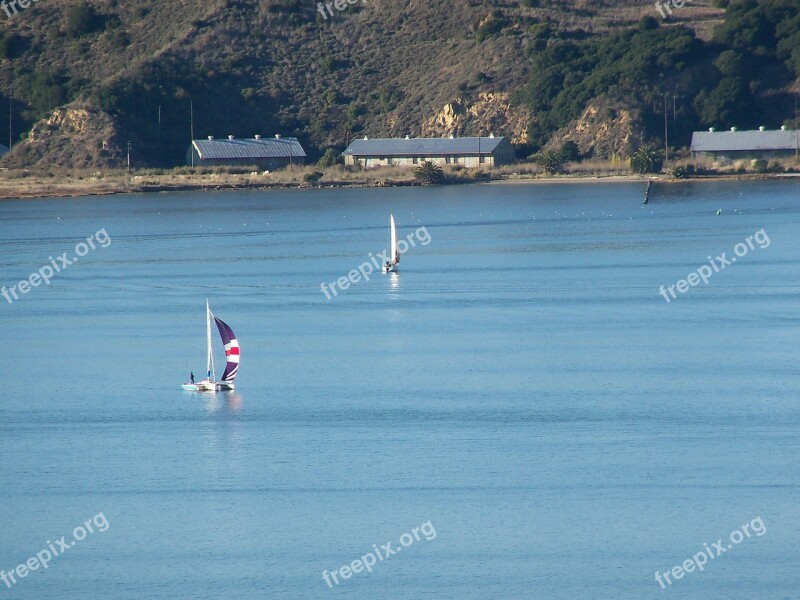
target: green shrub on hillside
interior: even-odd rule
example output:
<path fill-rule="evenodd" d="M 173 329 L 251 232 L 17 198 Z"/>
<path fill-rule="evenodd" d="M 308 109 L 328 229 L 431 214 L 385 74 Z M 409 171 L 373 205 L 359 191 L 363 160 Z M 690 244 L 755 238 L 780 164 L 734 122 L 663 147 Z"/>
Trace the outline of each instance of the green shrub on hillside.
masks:
<path fill-rule="evenodd" d="M 489 37 L 498 33 L 505 27 L 508 25 L 508 22 L 504 17 L 501 11 L 497 10 L 494 10 L 491 15 L 482 22 L 478 28 L 477 33 L 478 42 L 482 42 Z"/>
<path fill-rule="evenodd" d="M 73 38 L 77 38 L 95 31 L 101 26 L 101 19 L 92 6 L 84 0 L 77 5 L 68 7 L 65 12 L 65 30 L 68 36 Z"/>
<path fill-rule="evenodd" d="M 570 140 L 563 143 L 559 151 L 560 155 L 565 162 L 573 162 L 581 160 L 581 155 L 579 147 L 575 142 Z"/>
<path fill-rule="evenodd" d="M 339 154 L 332 148 L 328 148 L 318 162 L 318 166 L 322 168 L 326 168 L 331 167 L 335 165 L 339 162 Z"/>
<path fill-rule="evenodd" d="M 692 30 L 682 26 L 658 27 L 654 19 L 645 17 L 635 29 L 590 37 L 584 40 L 550 39 L 546 45 L 531 35 L 531 43 L 539 46 L 531 55 L 530 82 L 514 95 L 514 100 L 530 107 L 534 115 L 529 130 L 530 143 L 537 147 L 543 146 L 554 132 L 580 116 L 589 102 L 602 97 L 639 109 L 646 136 L 653 138 L 663 135 L 663 114 L 665 93 L 670 106 L 675 95 L 676 118 L 670 123 L 670 139 L 687 145 L 693 130 L 712 125 L 720 127 L 757 127 L 764 114 L 782 114 L 791 103 L 787 94 L 763 92 L 787 87 L 800 76 L 800 3 L 796 0 L 733 0 L 727 8 L 724 23 L 715 31 L 713 43 L 706 43 L 697 38 Z"/>
<path fill-rule="evenodd" d="M 23 54 L 27 47 L 27 43 L 26 39 L 19 35 L 12 33 L 8 33 L 6 34 L 0 34 L 0 59 L 13 59 L 17 58 Z"/>

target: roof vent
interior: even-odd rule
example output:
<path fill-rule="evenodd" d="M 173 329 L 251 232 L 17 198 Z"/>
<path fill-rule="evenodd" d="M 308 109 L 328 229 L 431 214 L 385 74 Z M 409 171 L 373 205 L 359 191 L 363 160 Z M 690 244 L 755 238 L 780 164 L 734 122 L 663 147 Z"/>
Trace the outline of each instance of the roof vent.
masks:
<path fill-rule="evenodd" d="M 235 139 L 233 135 L 229 135 L 228 138 L 229 140 L 233 140 Z"/>
<path fill-rule="evenodd" d="M 714 132 L 716 131 L 715 127 L 711 127 L 707 130 L 710 132 Z"/>
<path fill-rule="evenodd" d="M 781 131 L 786 131 L 786 126 L 784 125 L 785 126 L 781 126 Z"/>
<path fill-rule="evenodd" d="M 491 139 L 495 139 L 493 138 L 495 137 L 493 132 L 489 134 L 489 138 Z"/>
<path fill-rule="evenodd" d="M 209 141 L 213 141 L 214 140 L 214 136 L 209 135 L 208 138 Z"/>
<path fill-rule="evenodd" d="M 275 139 L 281 139 L 281 134 L 275 134 Z"/>
<path fill-rule="evenodd" d="M 256 140 L 260 140 L 261 139 L 261 135 L 257 134 L 254 136 Z"/>
<path fill-rule="evenodd" d="M 763 132 L 766 129 L 765 126 L 759 126 L 759 131 Z"/>
<path fill-rule="evenodd" d="M 734 126 L 730 128 L 731 133 L 732 132 L 736 132 L 737 130 L 738 129 Z"/>

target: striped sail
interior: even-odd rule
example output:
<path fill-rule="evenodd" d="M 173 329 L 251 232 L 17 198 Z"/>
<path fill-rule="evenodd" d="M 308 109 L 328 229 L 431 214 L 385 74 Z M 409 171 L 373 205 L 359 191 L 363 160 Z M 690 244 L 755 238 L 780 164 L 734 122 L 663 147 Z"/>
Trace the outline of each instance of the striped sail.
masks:
<path fill-rule="evenodd" d="M 226 358 L 226 367 L 222 377 L 221 381 L 227 383 L 233 383 L 239 368 L 240 354 L 239 343 L 234 333 L 228 325 L 215 316 L 214 316 L 224 347 Z"/>

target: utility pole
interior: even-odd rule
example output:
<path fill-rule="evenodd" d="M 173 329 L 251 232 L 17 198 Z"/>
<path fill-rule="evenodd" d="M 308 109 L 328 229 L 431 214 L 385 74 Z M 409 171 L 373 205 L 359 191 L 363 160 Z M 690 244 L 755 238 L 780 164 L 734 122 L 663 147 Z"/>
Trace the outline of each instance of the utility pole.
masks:
<path fill-rule="evenodd" d="M 795 97 L 795 129 L 796 149 L 795 156 L 796 164 L 800 162 L 800 120 L 798 120 L 798 95 L 800 92 L 796 92 Z"/>
<path fill-rule="evenodd" d="M 677 118 L 676 101 L 677 95 L 673 93 L 673 132 L 677 132 L 678 131 L 677 124 Z M 674 134 L 677 136 L 677 133 Z"/>
<path fill-rule="evenodd" d="M 13 122 L 12 110 L 13 102 L 13 89 L 10 89 L 9 94 L 9 150 L 11 149 L 13 136 L 12 132 Z"/>
<path fill-rule="evenodd" d="M 667 108 L 667 95 L 665 92 L 664 97 L 664 126 L 665 148 L 665 168 L 667 165 L 669 160 L 668 149 L 668 131 Z"/>
<path fill-rule="evenodd" d="M 190 133 L 191 139 L 190 143 L 191 163 L 192 168 L 195 166 L 194 157 L 194 148 L 193 143 L 194 139 L 193 116 L 193 100 L 190 100 Z"/>
<path fill-rule="evenodd" d="M 160 154 L 161 148 L 161 125 L 162 121 L 161 116 L 162 116 L 161 111 L 162 108 L 160 104 L 158 107 L 158 132 L 157 143 L 159 152 Z"/>
<path fill-rule="evenodd" d="M 132 144 L 130 140 L 127 143 L 127 168 L 129 174 L 131 171 L 131 154 Z"/>

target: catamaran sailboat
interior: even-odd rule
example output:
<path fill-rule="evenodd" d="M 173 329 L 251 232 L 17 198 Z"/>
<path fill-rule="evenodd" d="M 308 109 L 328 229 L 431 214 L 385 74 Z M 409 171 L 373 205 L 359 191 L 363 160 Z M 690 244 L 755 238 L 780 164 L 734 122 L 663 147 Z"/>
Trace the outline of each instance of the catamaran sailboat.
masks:
<path fill-rule="evenodd" d="M 234 333 L 230 327 L 211 312 L 207 300 L 207 378 L 201 381 L 182 384 L 182 389 L 188 391 L 206 392 L 227 391 L 234 391 L 234 380 L 238 371 L 240 359 L 240 353 L 238 341 Z M 212 345 L 211 323 L 212 317 L 216 324 L 224 347 L 226 358 L 226 367 L 221 379 L 217 381 L 215 372 Z"/>
<path fill-rule="evenodd" d="M 398 270 L 397 266 L 400 261 L 400 253 L 398 248 L 396 227 L 393 215 L 390 215 L 390 243 L 391 261 L 388 261 L 384 264 L 382 269 L 383 273 L 387 273 L 391 272 L 396 273 Z"/>

